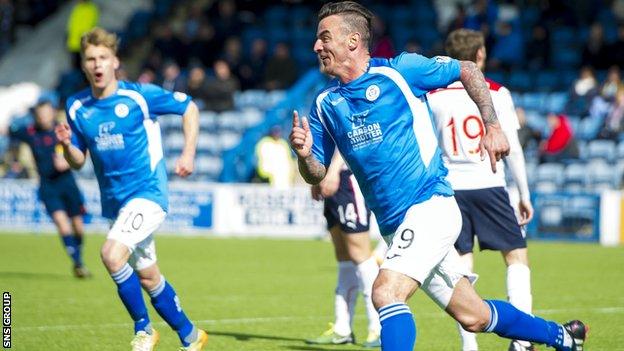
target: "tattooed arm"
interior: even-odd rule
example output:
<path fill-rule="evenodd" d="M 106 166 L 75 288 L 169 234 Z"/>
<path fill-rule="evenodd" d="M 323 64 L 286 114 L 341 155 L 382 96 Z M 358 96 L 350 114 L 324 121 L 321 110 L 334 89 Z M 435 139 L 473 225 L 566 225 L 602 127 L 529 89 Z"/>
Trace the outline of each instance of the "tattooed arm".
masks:
<path fill-rule="evenodd" d="M 312 154 L 313 137 L 310 128 L 309 123 L 306 117 L 301 118 L 301 123 L 297 111 L 293 111 L 293 123 L 290 135 L 290 143 L 298 158 L 298 167 L 301 174 L 305 181 L 310 184 L 317 184 L 322 181 L 326 174 L 326 167 L 318 161 Z"/>
<path fill-rule="evenodd" d="M 494 107 L 487 83 L 486 83 L 483 75 L 475 63 L 470 61 L 460 61 L 461 72 L 460 79 L 466 91 L 478 107 L 486 129 L 485 134 L 480 142 L 481 156 L 484 160 L 486 152 L 489 156 L 491 165 L 494 173 L 496 172 L 496 162 L 502 158 L 509 154 L 509 145 L 506 138 L 501 129 Z"/>

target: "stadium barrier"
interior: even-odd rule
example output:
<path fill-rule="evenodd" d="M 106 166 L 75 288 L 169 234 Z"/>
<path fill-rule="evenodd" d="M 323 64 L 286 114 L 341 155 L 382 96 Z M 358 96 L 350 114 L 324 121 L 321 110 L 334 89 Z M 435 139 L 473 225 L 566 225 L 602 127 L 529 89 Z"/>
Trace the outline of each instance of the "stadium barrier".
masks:
<path fill-rule="evenodd" d="M 287 189 L 276 189 L 264 184 L 191 183 L 182 181 L 170 183 L 169 201 L 170 207 L 167 218 L 159 232 L 165 233 L 216 236 L 254 236 L 304 238 L 323 237 L 326 233 L 322 203 L 310 199 L 309 187 L 302 185 Z M 533 193 L 533 203 L 535 210 L 534 220 L 525 228 L 530 239 L 599 242 L 605 245 L 616 245 L 624 242 L 624 215 L 623 193 L 619 191 L 606 191 L 601 194 Z M 27 180 L 0 180 L 0 228 L 6 231 L 34 232 L 55 231 L 53 226 L 38 198 L 36 182 Z M 89 231 L 106 232 L 110 223 L 101 216 L 98 187 L 95 181 L 81 180 L 80 185 L 84 193 L 89 214 L 85 219 Z M 513 189 L 510 193 L 513 202 L 517 201 Z M 373 224 L 373 236 L 378 237 L 378 231 Z"/>

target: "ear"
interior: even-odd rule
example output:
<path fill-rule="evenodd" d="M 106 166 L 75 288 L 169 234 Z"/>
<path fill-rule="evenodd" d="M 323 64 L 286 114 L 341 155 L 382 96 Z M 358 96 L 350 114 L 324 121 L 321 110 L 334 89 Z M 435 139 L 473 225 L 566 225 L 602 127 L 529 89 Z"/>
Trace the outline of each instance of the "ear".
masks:
<path fill-rule="evenodd" d="M 116 55 L 114 58 L 114 61 L 113 65 L 115 70 L 119 69 L 120 63 L 119 59 Z"/>
<path fill-rule="evenodd" d="M 355 50 L 358 46 L 359 43 L 361 39 L 361 37 L 360 33 L 356 33 L 358 32 L 354 33 L 350 36 L 348 45 L 350 50 Z"/>

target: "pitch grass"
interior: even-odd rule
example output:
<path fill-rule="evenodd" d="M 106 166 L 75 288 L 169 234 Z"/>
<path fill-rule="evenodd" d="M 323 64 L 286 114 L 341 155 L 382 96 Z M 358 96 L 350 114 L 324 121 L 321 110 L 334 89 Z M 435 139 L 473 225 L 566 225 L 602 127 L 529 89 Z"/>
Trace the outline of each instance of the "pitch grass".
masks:
<path fill-rule="evenodd" d="M 333 318 L 333 292 L 337 275 L 330 242 L 321 241 L 250 239 L 215 239 L 160 236 L 157 241 L 160 264 L 164 274 L 177 290 L 187 314 L 211 335 L 208 350 L 326 350 L 365 350 L 360 346 L 309 346 L 303 339 L 318 335 Z M 128 350 L 133 328 L 117 296 L 114 285 L 99 261 L 98 249 L 105 237 L 99 235 L 89 236 L 86 241 L 86 261 L 95 276 L 83 282 L 70 276 L 70 265 L 55 235 L 0 235 L 0 290 L 12 293 L 12 340 L 14 350 L 82 351 L 91 350 Z M 624 350 L 624 248 L 607 248 L 584 244 L 530 242 L 535 313 L 557 321 L 580 318 L 592 327 L 586 350 Z M 418 327 L 417 350 L 460 350 L 455 323 L 419 291 L 410 302 Z M 498 253 L 477 254 L 476 270 L 482 274 L 476 287 L 483 296 L 505 300 L 504 268 Z M 161 336 L 160 350 L 176 350 L 179 344 L 176 335 L 168 329 L 150 306 L 150 315 Z M 479 339 L 481 350 L 506 350 L 508 342 L 493 335 L 481 335 Z M 360 343 L 366 336 L 366 320 L 360 298 L 354 331 Z"/>

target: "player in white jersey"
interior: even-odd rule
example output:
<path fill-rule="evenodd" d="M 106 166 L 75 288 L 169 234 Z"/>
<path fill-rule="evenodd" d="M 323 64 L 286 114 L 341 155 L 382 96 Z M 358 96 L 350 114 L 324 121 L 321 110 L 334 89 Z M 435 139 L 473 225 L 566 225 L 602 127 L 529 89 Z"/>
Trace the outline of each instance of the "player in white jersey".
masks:
<path fill-rule="evenodd" d="M 381 326 L 381 342 L 383 351 L 412 351 L 416 340 L 416 327 L 406 300 L 420 287 L 467 330 L 474 332 L 492 332 L 505 338 L 527 340 L 546 344 L 562 351 L 582 351 L 586 328 L 579 320 L 563 325 L 524 313 L 506 301 L 484 300 L 478 296 L 470 282 L 475 276 L 463 266 L 453 246 L 461 229 L 461 214 L 445 176 L 446 172 L 425 93 L 460 80 L 478 107 L 485 126 L 480 151 L 482 155 L 489 154 L 491 166 L 495 172 L 497 161 L 508 153 L 509 147 L 496 116 L 488 88 L 482 74 L 474 62 L 456 60 L 446 57 L 429 59 L 419 55 L 403 53 L 392 59 L 370 58 L 369 44 L 372 13 L 355 1 L 326 3 L 321 9 L 314 48 L 319 60 L 321 71 L 336 78 L 317 96 L 309 116 L 300 119 L 298 113 L 294 111 L 290 142 L 297 156 L 300 173 L 308 183 L 317 184 L 324 178 L 336 147 L 354 174 L 367 203 L 375 214 L 382 234 L 390 246 L 373 287 L 373 302 L 379 313 Z"/>
<path fill-rule="evenodd" d="M 379 271 L 376 257 L 371 254 L 369 231 L 370 225 L 370 211 L 366 205 L 358 185 L 352 173 L 346 166 L 340 154 L 336 152 L 325 177 L 321 183 L 312 186 L 311 190 L 312 196 L 315 200 L 324 200 L 324 215 L 327 221 L 327 227 L 330 232 L 338 265 L 338 277 L 335 292 L 335 321 L 328 330 L 318 337 L 306 341 L 311 344 L 343 344 L 355 342 L 352 326 L 358 291 L 362 292 L 368 319 L 368 336 L 363 345 L 367 347 L 380 347 L 380 328 L 378 314 L 372 303 L 371 295 L 373 283 Z"/>
<path fill-rule="evenodd" d="M 503 161 L 497 162 L 497 172 L 492 174 L 489 162 L 480 158 L 479 145 L 484 132 L 483 125 L 478 109 L 464 89 L 461 81 L 428 93 L 429 104 L 434 115 L 439 135 L 439 141 L 445 163 L 449 171 L 448 178 L 455 192 L 455 197 L 462 213 L 462 229 L 455 246 L 466 265 L 473 271 L 473 250 L 474 236 L 478 238 L 480 250 L 500 250 L 507 268 L 507 295 L 510 302 L 519 309 L 531 314 L 532 301 L 526 241 L 521 226 L 529 222 L 533 216 L 522 148 L 519 142 L 517 132 L 519 124 L 510 92 L 498 83 L 487 80 L 492 99 L 502 128 L 510 144 L 510 153 L 506 160 L 521 196 L 518 206 L 521 219 L 517 220 L 507 194 Z M 486 60 L 486 53 L 483 35 L 479 32 L 466 29 L 459 29 L 450 33 L 446 41 L 446 51 L 452 58 L 474 61 L 482 71 Z M 478 349 L 475 335 L 460 328 L 464 351 L 472 351 Z M 529 342 L 514 340 L 509 347 L 510 351 L 534 350 Z"/>
<path fill-rule="evenodd" d="M 159 340 L 159 333 L 152 327 L 141 289 L 147 292 L 156 311 L 179 336 L 182 346 L 181 350 L 199 351 L 206 345 L 208 336 L 188 319 L 173 288 L 161 273 L 157 264 L 153 234 L 164 220 L 168 209 L 166 175 L 160 131 L 156 118 L 163 114 L 181 114 L 186 146 L 176 164 L 176 173 L 183 178 L 192 173 L 197 139 L 199 110 L 186 94 L 169 92 L 155 86 L 118 81 L 114 71 L 119 67 L 116 36 L 100 28 L 96 28 L 82 36 L 81 44 L 82 68 L 90 84 L 90 88 L 76 94 L 67 100 L 68 124 L 59 124 L 54 131 L 63 148 L 65 158 L 73 168 L 80 168 L 85 163 L 87 150 L 91 156 L 99 186 L 103 215 L 111 220 L 112 225 L 101 251 L 102 261 L 116 284 L 119 296 L 134 322 L 134 337 L 131 343 L 132 351 L 152 351 Z M 81 349 L 93 349 L 98 347 L 86 346 Z"/>

